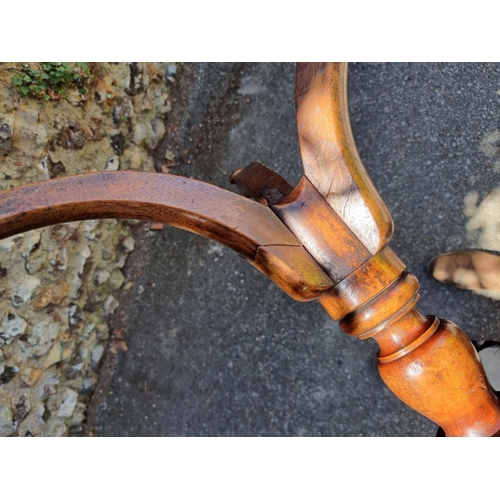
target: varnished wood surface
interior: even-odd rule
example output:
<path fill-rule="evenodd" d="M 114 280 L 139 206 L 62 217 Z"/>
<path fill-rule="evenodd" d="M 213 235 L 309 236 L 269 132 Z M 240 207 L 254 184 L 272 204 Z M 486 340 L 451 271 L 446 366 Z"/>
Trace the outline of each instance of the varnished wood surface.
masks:
<path fill-rule="evenodd" d="M 336 284 L 349 276 L 372 257 L 370 253 L 357 237 L 331 207 L 306 177 L 302 177 L 297 186 L 293 187 L 283 178 L 265 166 L 259 163 L 253 163 L 233 173 L 230 179 L 244 195 L 270 207 L 294 234 Z M 335 302 L 335 298 L 331 297 L 330 301 Z M 391 252 L 391 259 L 396 256 Z M 367 275 L 372 272 L 368 268 Z"/>
<path fill-rule="evenodd" d="M 306 176 L 347 225 L 373 255 L 386 245 L 393 233 L 393 222 L 390 214 L 367 173 L 361 160 L 355 144 L 351 128 L 347 100 L 347 63 L 299 63 L 297 67 L 296 88 L 297 127 L 300 149 L 304 170 Z"/>
<path fill-rule="evenodd" d="M 0 237 L 4 238 L 23 231 L 56 223 L 88 219 L 107 218 L 131 218 L 152 220 L 191 230 L 220 241 L 247 257 L 253 258 L 259 245 L 297 245 L 297 241 L 272 212 L 259 204 L 209 184 L 173 175 L 136 172 L 107 172 L 73 176 L 32 184 L 1 193 Z"/>
<path fill-rule="evenodd" d="M 24 186 L 0 193 L 0 239 L 32 229 L 63 222 L 104 218 L 127 218 L 156 221 L 191 231 L 218 241 L 241 254 L 272 279 L 276 268 L 276 280 L 285 291 L 298 300 L 312 300 L 332 286 L 332 282 L 287 228 L 269 208 L 225 190 L 206 183 L 174 175 L 138 172 L 108 172 L 82 175 L 51 180 Z M 295 270 L 289 267 L 288 261 L 296 263 Z M 283 269 L 287 269 L 288 278 L 283 280 Z M 271 260 L 275 266 L 268 265 Z"/>
<path fill-rule="evenodd" d="M 500 429 L 500 411 L 499 402 L 489 386 L 478 355 L 471 343 L 459 327 L 448 321 L 441 320 L 436 330 L 421 344 L 405 355 L 393 361 L 379 363 L 379 371 L 385 383 L 402 401 L 440 425 L 448 437 L 468 436 L 475 437 L 496 435 Z"/>
<path fill-rule="evenodd" d="M 344 331 L 349 334 L 364 339 L 374 336 L 378 331 L 383 329 L 389 321 L 392 323 L 406 311 L 415 306 L 418 300 L 418 294 L 419 284 L 417 279 L 412 274 L 402 273 L 398 280 L 392 283 L 381 293 L 374 295 L 372 299 L 341 319 L 340 324 Z M 409 332 L 401 332 L 404 334 Z"/>
<path fill-rule="evenodd" d="M 328 312 L 333 319 L 339 320 L 360 307 L 386 288 L 398 278 L 405 269 L 405 265 L 388 246 L 386 247 L 326 293 L 321 296 L 318 300 Z"/>
<path fill-rule="evenodd" d="M 307 178 L 303 177 L 297 186 L 279 203 L 272 205 L 272 208 L 295 235 L 313 257 L 336 283 L 340 282 L 371 258 L 371 254 L 349 228 L 328 204 Z"/>
<path fill-rule="evenodd" d="M 327 215 L 320 202 L 309 203 L 309 190 L 297 188 L 273 208 L 293 231 L 305 247 L 331 276 L 336 285 L 319 300 L 334 319 L 340 319 L 340 325 L 345 332 L 361 339 L 373 338 L 379 345 L 379 369 L 381 376 L 393 393 L 410 406 L 440 425 L 448 436 L 493 436 L 500 430 L 500 403 L 489 386 L 478 356 L 469 340 L 457 326 L 449 322 L 420 314 L 415 307 L 419 299 L 418 282 L 414 276 L 405 272 L 401 261 L 391 252 L 383 249 L 390 239 L 393 229 L 392 219 L 366 172 L 357 151 L 351 131 L 347 102 L 347 66 L 339 63 L 302 63 L 297 66 L 296 96 L 297 120 L 300 148 L 306 177 L 333 209 L 338 219 Z M 286 205 L 293 197 L 291 216 L 280 212 L 279 205 Z M 351 270 L 339 283 L 332 269 Z M 348 229 L 356 238 L 349 240 L 344 237 Z M 328 248 L 335 248 L 327 257 L 323 252 Z M 375 256 L 368 259 L 363 249 Z"/>
<path fill-rule="evenodd" d="M 405 272 L 381 291 L 378 280 L 367 280 L 361 271 L 349 277 L 349 283 L 353 290 L 361 289 L 360 296 L 365 296 L 372 290 L 372 297 L 340 320 L 340 325 L 345 332 L 361 339 L 373 338 L 379 345 L 378 361 L 380 375 L 391 391 L 404 402 L 440 426 L 447 436 L 494 436 L 500 429 L 500 402 L 489 386 L 479 358 L 471 342 L 457 325 L 431 316 L 425 317 L 415 309 L 418 299 L 418 282 L 414 276 Z M 349 304 L 351 299 L 349 289 L 341 288 L 333 298 L 330 291 L 319 299 L 327 311 L 337 313 L 343 294 L 347 296 L 345 303 Z M 371 260 L 371 266 L 392 267 L 382 260 Z"/>

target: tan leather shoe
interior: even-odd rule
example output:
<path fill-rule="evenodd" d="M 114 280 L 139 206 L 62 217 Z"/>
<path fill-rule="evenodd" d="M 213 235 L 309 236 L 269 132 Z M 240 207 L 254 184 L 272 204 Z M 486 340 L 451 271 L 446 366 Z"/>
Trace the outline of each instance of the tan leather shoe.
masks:
<path fill-rule="evenodd" d="M 491 298 L 500 299 L 500 256 L 497 252 L 481 250 L 460 250 L 439 255 L 435 257 L 429 262 L 427 267 L 429 274 L 442 283 L 451 284 L 459 288 L 470 290 L 480 294 L 485 295 Z"/>

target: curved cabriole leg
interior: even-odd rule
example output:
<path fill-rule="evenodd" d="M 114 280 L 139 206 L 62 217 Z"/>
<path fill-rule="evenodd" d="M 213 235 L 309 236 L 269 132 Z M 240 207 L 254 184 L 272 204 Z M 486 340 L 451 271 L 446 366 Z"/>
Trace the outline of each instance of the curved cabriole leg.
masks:
<path fill-rule="evenodd" d="M 349 115 L 347 96 L 347 63 L 298 63 L 296 79 L 296 105 L 298 138 L 305 176 L 371 253 L 375 254 L 385 246 L 392 236 L 393 230 L 392 217 L 367 173 L 359 155 L 352 133 Z"/>
<path fill-rule="evenodd" d="M 28 185 L 0 193 L 0 239 L 33 229 L 59 223 L 82 220 L 106 218 L 128 218 L 161 222 L 211 238 L 238 252 L 296 300 L 307 301 L 315 299 L 333 285 L 332 281 L 270 209 L 226 190 L 202 182 L 173 175 L 138 172 L 107 172 L 67 177 Z"/>

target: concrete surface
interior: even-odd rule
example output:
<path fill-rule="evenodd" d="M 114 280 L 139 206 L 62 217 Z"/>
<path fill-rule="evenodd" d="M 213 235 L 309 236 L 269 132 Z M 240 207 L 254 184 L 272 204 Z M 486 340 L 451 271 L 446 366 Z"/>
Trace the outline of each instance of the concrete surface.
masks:
<path fill-rule="evenodd" d="M 99 408 L 98 436 L 434 436 L 437 426 L 401 403 L 383 384 L 374 369 L 375 342 L 349 339 L 316 303 L 296 303 L 233 252 L 201 237 L 166 227 L 160 234 L 145 234 L 143 251 L 134 280 L 135 299 L 123 305 L 121 315 L 127 318 L 127 353 L 121 354 Z M 396 229 L 391 245 L 421 282 L 420 311 L 456 321 L 473 339 L 498 339 L 500 312 L 496 301 L 434 283 L 424 274 L 426 261 L 436 253 L 475 244 L 467 238 L 463 208 L 464 196 L 475 188 L 483 196 L 500 183 L 500 174 L 493 171 L 491 161 L 480 152 L 481 140 L 500 125 L 500 66 L 467 64 L 354 64 L 350 66 L 349 94 L 354 134 L 364 163 L 393 215 Z M 178 103 L 185 110 L 176 114 L 178 129 L 173 148 L 180 164 L 173 171 L 232 189 L 227 180 L 228 173 L 253 161 L 261 161 L 295 183 L 301 175 L 294 121 L 294 64 L 198 64 L 187 65 L 177 81 L 184 89 Z"/>

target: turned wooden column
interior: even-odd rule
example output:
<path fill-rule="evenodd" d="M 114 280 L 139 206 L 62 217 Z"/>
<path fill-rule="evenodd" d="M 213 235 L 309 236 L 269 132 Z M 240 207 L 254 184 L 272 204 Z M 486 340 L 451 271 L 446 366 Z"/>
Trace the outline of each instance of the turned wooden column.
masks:
<path fill-rule="evenodd" d="M 269 206 L 295 235 L 297 239 L 332 279 L 333 287 L 318 297 L 319 301 L 333 319 L 339 321 L 343 331 L 362 340 L 372 338 L 379 344 L 378 365 L 381 377 L 394 394 L 407 404 L 441 426 L 447 436 L 492 436 L 500 430 L 500 410 L 499 401 L 490 388 L 475 348 L 457 325 L 433 316 L 422 316 L 415 307 L 419 299 L 419 284 L 414 276 L 406 272 L 404 264 L 388 246 L 383 247 L 373 255 L 305 176 L 294 189 L 262 165 L 254 163 L 234 174 L 231 179 L 248 195 Z"/>
<path fill-rule="evenodd" d="M 387 247 L 318 300 L 334 319 L 340 319 L 340 326 L 347 334 L 363 339 L 373 338 L 379 345 L 378 366 L 381 377 L 394 394 L 411 407 L 440 425 L 447 436 L 492 436 L 500 430 L 500 411 L 499 402 L 489 386 L 478 355 L 473 345 L 459 327 L 448 321 L 420 314 L 415 307 L 418 300 L 418 280 L 411 274 L 400 272 L 402 264 L 392 251 Z M 387 285 L 373 276 L 386 276 L 388 271 L 392 273 L 400 273 L 395 280 Z M 357 294 L 350 293 L 349 289 L 357 289 Z"/>

